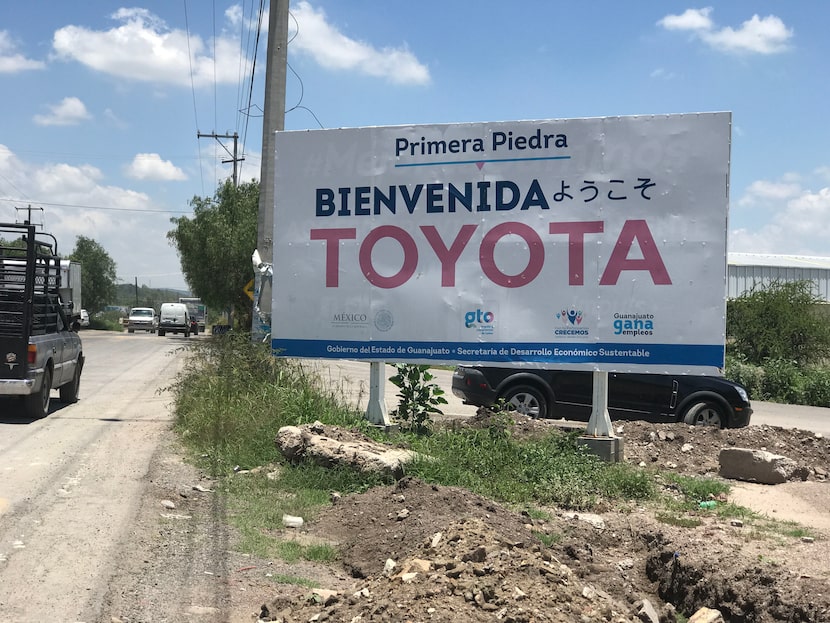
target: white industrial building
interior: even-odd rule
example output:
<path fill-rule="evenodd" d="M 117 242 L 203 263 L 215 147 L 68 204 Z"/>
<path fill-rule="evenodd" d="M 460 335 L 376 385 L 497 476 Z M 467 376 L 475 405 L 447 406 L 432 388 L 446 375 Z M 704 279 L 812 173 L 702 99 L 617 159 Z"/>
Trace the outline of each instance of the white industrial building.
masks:
<path fill-rule="evenodd" d="M 731 299 L 751 291 L 754 287 L 759 288 L 775 281 L 787 282 L 796 281 L 812 281 L 815 285 L 813 292 L 826 302 L 830 302 L 830 257 L 783 255 L 747 253 L 728 253 L 727 280 L 727 296 Z"/>

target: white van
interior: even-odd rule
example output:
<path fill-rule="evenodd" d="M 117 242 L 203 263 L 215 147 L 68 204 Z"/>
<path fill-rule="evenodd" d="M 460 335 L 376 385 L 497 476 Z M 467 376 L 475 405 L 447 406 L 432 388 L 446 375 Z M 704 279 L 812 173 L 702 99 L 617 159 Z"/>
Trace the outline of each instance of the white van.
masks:
<path fill-rule="evenodd" d="M 160 308 L 159 321 L 157 331 L 158 335 L 163 337 L 167 333 L 183 333 L 186 338 L 190 336 L 190 321 L 188 311 L 186 305 L 181 303 L 163 303 Z"/>

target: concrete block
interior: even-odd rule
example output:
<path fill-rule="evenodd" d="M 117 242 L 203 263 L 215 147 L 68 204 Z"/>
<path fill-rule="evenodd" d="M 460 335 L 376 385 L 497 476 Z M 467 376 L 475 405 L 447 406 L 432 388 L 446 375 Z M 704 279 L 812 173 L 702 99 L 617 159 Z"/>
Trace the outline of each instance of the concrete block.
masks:
<path fill-rule="evenodd" d="M 623 437 L 599 437 L 584 435 L 577 438 L 577 443 L 587 448 L 593 454 L 605 461 L 613 463 L 624 461 L 624 441 Z"/>

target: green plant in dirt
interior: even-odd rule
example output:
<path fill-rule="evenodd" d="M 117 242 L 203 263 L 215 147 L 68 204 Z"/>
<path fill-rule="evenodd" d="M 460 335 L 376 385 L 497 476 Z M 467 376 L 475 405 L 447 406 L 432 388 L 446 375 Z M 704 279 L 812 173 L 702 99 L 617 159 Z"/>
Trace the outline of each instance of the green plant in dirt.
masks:
<path fill-rule="evenodd" d="M 543 438 L 525 440 L 493 434 L 489 429 L 466 429 L 450 431 L 439 428 L 427 436 L 410 435 L 409 445 L 419 457 L 407 467 L 407 474 L 418 477 L 425 481 L 451 486 L 459 486 L 503 503 L 521 505 L 554 505 L 577 509 L 591 509 L 599 500 L 646 499 L 653 495 L 654 488 L 649 476 L 644 472 L 623 464 L 605 463 L 576 444 L 575 435 L 555 431 Z"/>
<path fill-rule="evenodd" d="M 413 430 L 422 430 L 432 424 L 432 414 L 443 414 L 438 405 L 447 404 L 447 400 L 443 396 L 444 390 L 436 384 L 431 382 L 435 378 L 428 365 L 410 364 L 396 364 L 397 373 L 388 379 L 399 388 L 398 396 L 400 400 L 397 408 L 391 414 L 400 420 L 406 428 Z"/>
<path fill-rule="evenodd" d="M 294 585 L 312 589 L 320 587 L 319 583 L 309 579 L 291 575 L 278 574 L 276 575 L 270 576 L 273 582 L 277 584 Z"/>
<path fill-rule="evenodd" d="M 702 520 L 696 517 L 687 516 L 681 513 L 673 512 L 658 512 L 656 515 L 656 519 L 660 522 L 665 524 L 688 529 L 698 527 L 702 524 Z"/>
<path fill-rule="evenodd" d="M 713 479 L 707 478 L 699 478 L 672 473 L 667 473 L 663 477 L 678 489 L 687 501 L 695 505 L 702 501 L 711 500 L 721 494 L 729 493 L 729 485 Z"/>
<path fill-rule="evenodd" d="M 557 533 L 553 534 L 534 530 L 532 533 L 541 543 L 547 547 L 551 547 L 563 539 L 564 535 Z"/>

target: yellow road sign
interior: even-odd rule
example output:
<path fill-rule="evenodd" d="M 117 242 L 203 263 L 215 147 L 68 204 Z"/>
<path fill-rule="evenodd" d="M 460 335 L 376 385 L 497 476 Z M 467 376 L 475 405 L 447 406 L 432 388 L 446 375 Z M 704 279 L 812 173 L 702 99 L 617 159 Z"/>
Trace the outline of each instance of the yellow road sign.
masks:
<path fill-rule="evenodd" d="M 254 279 L 252 279 L 244 286 L 243 290 L 248 297 L 254 302 Z"/>

